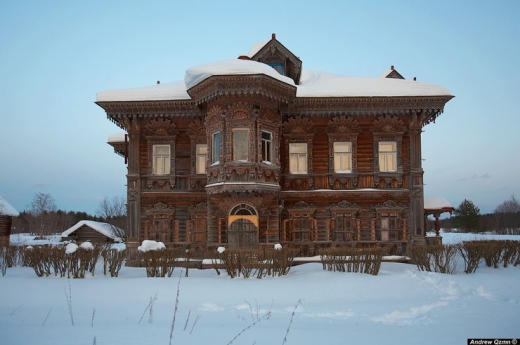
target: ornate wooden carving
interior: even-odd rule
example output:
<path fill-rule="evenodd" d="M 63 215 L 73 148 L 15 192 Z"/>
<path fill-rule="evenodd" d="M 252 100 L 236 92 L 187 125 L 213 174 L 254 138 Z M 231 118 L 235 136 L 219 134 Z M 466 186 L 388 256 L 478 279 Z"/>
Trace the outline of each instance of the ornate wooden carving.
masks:
<path fill-rule="evenodd" d="M 283 124 L 283 131 L 284 135 L 291 134 L 315 134 L 316 128 L 313 122 L 307 118 L 301 117 L 294 117 L 290 118 L 285 122 Z"/>
<path fill-rule="evenodd" d="M 375 133 L 379 133 L 396 134 L 396 135 L 404 133 L 407 130 L 402 120 L 395 116 L 386 115 L 388 116 L 382 116 L 375 120 L 371 128 L 371 132 Z"/>
<path fill-rule="evenodd" d="M 349 116 L 350 117 L 342 116 L 337 116 L 333 118 L 328 122 L 327 133 L 333 133 L 350 134 L 355 133 L 357 134 L 361 132 L 359 124 L 353 117 Z"/>
<path fill-rule="evenodd" d="M 227 110 L 230 114 L 232 119 L 238 120 L 243 119 L 247 119 L 251 117 L 253 110 L 252 106 L 249 103 L 245 102 L 239 102 L 228 105 L 228 110 Z"/>
<path fill-rule="evenodd" d="M 154 119 L 147 123 L 145 127 L 147 135 L 156 136 L 169 136 L 177 134 L 176 125 L 169 119 L 159 118 L 161 119 Z"/>

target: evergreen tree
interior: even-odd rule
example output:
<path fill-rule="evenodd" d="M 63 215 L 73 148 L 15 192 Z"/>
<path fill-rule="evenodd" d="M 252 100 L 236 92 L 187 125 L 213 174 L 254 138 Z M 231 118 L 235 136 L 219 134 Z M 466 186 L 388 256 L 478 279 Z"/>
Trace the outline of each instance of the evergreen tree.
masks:
<path fill-rule="evenodd" d="M 478 232 L 480 229 L 480 222 L 481 220 L 480 209 L 476 206 L 470 201 L 465 199 L 454 211 L 455 218 L 455 222 L 456 226 L 464 232 Z"/>

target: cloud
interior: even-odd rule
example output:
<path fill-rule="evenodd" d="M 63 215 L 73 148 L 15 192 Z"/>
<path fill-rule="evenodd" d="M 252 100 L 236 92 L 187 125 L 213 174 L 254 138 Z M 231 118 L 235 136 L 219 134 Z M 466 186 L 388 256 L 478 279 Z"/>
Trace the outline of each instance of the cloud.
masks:
<path fill-rule="evenodd" d="M 486 179 L 491 177 L 492 176 L 488 173 L 486 173 L 481 176 L 479 177 L 482 179 Z"/>

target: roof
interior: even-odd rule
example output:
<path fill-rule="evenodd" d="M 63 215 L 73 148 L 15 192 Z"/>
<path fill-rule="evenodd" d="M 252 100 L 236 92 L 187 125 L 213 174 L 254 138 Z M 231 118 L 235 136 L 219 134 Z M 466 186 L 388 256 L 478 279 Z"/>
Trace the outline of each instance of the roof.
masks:
<path fill-rule="evenodd" d="M 2 197 L 0 195 L 0 215 L 4 215 L 16 217 L 17 216 L 19 216 L 19 212 L 10 204 Z"/>
<path fill-rule="evenodd" d="M 67 237 L 72 235 L 73 233 L 84 225 L 85 225 L 102 234 L 108 237 L 117 242 L 121 242 L 121 238 L 115 235 L 114 227 L 122 232 L 124 231 L 119 228 L 113 226 L 107 223 L 87 220 L 84 220 L 79 222 L 72 227 L 68 229 L 61 234 L 62 237 Z"/>
<path fill-rule="evenodd" d="M 189 89 L 211 76 L 218 75 L 253 75 L 262 74 L 266 75 L 290 85 L 294 85 L 294 81 L 292 79 L 282 75 L 268 65 L 258 62 L 250 60 L 230 59 L 189 68 L 186 72 L 184 80 L 186 87 Z"/>
<path fill-rule="evenodd" d="M 119 133 L 115 133 L 108 136 L 108 140 L 106 141 L 109 143 L 116 143 L 125 142 L 125 136 L 128 134 L 125 132 L 117 132 Z"/>
<path fill-rule="evenodd" d="M 297 97 L 405 97 L 438 96 L 451 96 L 450 92 L 444 87 L 428 83 L 400 79 L 373 77 L 350 77 L 319 71 L 303 70 L 299 85 L 296 85 L 297 91 Z M 246 60 L 233 59 L 191 68 L 187 70 L 185 80 L 171 83 L 160 84 L 146 87 L 104 91 L 97 93 L 97 102 L 122 101 L 143 101 L 186 100 L 191 99 L 186 90 L 214 75 L 253 75 L 262 74 L 270 76 L 291 85 L 295 85 L 292 80 L 279 74 L 271 67 L 262 63 Z"/>
<path fill-rule="evenodd" d="M 187 91 L 191 88 L 212 76 L 218 75 L 222 76 L 237 75 L 254 75 L 263 74 L 290 85 L 296 86 L 297 90 L 296 97 L 314 97 L 318 98 L 333 97 L 411 97 L 452 96 L 450 92 L 444 87 L 432 84 L 396 78 L 385 78 L 393 74 L 403 77 L 393 68 L 380 77 L 350 77 L 322 71 L 302 70 L 297 86 L 291 78 L 280 74 L 267 64 L 251 60 L 235 59 L 229 59 L 188 68 L 184 80 L 144 87 L 104 91 L 97 93 L 96 102 L 136 101 L 165 101 L 190 100 L 191 98 Z M 273 33 L 273 39 L 260 42 L 254 45 L 249 52 L 249 58 L 258 53 L 270 42 L 274 41 L 278 44 Z"/>
<path fill-rule="evenodd" d="M 454 209 L 450 202 L 447 201 L 444 197 L 440 196 L 424 196 L 424 209 L 427 210 L 447 210 L 451 209 L 452 210 Z"/>

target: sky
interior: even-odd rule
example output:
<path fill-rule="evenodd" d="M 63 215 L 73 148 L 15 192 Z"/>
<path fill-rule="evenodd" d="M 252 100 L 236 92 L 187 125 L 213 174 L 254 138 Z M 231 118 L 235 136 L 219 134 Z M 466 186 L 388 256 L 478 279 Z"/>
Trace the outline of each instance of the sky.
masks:
<path fill-rule="evenodd" d="M 161 82 L 183 80 L 186 69 L 203 64 L 237 57 L 248 52 L 255 43 L 270 39 L 272 34 L 303 61 L 303 69 L 324 71 L 349 76 L 377 77 L 392 65 L 406 78 L 443 86 L 455 95 L 436 122 L 425 127 L 422 139 L 425 194 L 443 196 L 456 207 L 465 199 L 471 200 L 485 214 L 513 195 L 520 198 L 520 160 L 515 158 L 520 149 L 520 140 L 518 136 L 520 100 L 520 1 L 473 1 L 261 1 L 45 1 L 0 1 L 0 194 L 19 211 L 27 209 L 35 192 L 50 193 L 59 209 L 95 213 L 102 198 L 126 195 L 126 168 L 123 161 L 106 142 L 109 135 L 121 131 L 95 103 L 96 93 L 105 90 L 149 86 Z"/>

